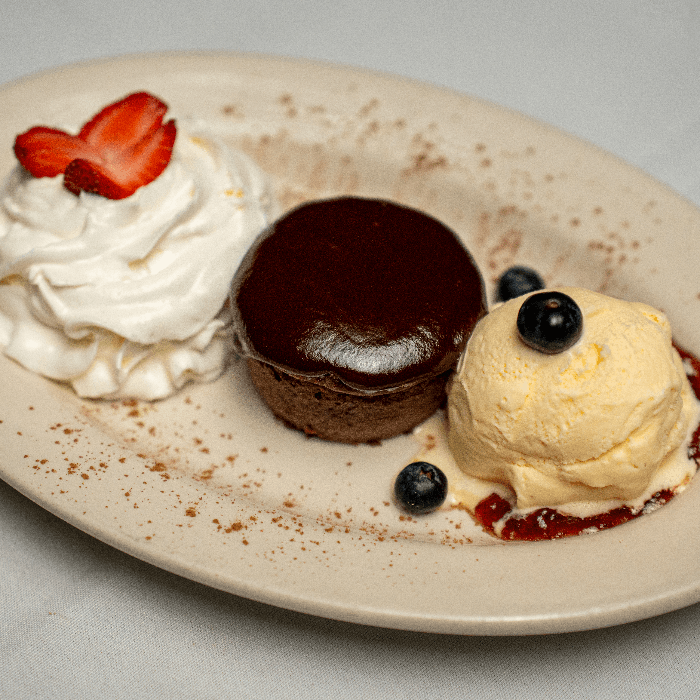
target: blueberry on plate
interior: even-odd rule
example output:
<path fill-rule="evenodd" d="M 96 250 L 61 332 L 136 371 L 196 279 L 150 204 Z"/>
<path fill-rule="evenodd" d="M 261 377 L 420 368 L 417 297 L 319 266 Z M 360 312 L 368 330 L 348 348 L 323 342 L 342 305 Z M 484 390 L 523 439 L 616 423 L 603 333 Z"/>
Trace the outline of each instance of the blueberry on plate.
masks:
<path fill-rule="evenodd" d="M 557 291 L 543 291 L 530 296 L 522 303 L 517 318 L 517 327 L 521 340 L 530 347 L 545 354 L 557 354 L 573 346 L 581 336 L 583 328 L 583 317 L 580 308 L 570 296 Z"/>
<path fill-rule="evenodd" d="M 406 510 L 415 514 L 426 513 L 436 509 L 444 502 L 447 494 L 447 479 L 444 473 L 437 467 L 427 462 L 413 462 L 404 468 L 397 476 L 394 487 L 394 494 L 399 504 Z"/>
<path fill-rule="evenodd" d="M 497 288 L 497 300 L 504 302 L 510 299 L 518 297 L 533 291 L 544 289 L 544 282 L 538 273 L 534 270 L 528 267 L 522 266 L 514 266 L 505 271 L 499 278 Z"/>

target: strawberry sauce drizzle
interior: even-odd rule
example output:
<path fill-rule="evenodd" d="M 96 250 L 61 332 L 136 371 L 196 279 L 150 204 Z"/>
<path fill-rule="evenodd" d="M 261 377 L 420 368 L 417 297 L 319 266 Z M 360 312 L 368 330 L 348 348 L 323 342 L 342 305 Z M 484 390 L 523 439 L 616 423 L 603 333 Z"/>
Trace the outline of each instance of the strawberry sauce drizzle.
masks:
<path fill-rule="evenodd" d="M 563 514 L 552 508 L 541 508 L 523 516 L 506 517 L 512 510 L 511 504 L 495 492 L 480 502 L 475 509 L 475 518 L 487 532 L 495 535 L 495 524 L 505 518 L 507 518 L 499 536 L 505 540 L 534 541 L 554 539 L 579 534 L 587 529 L 603 530 L 625 523 L 670 501 L 674 494 L 673 489 L 664 489 L 654 493 L 641 509 L 635 511 L 627 506 L 622 506 L 601 514 L 585 517 L 579 517 Z M 690 367 L 687 372 L 688 378 L 695 395 L 700 399 L 700 360 L 678 346 L 674 345 L 682 358 Z M 694 432 L 688 450 L 688 456 L 700 466 L 700 424 Z"/>

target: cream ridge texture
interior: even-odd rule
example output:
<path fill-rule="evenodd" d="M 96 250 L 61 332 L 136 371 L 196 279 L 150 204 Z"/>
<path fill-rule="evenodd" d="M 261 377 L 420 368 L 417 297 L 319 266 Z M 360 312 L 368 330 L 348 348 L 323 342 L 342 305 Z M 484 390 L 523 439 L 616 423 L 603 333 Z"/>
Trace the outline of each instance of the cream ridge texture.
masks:
<path fill-rule="evenodd" d="M 524 297 L 513 299 L 497 307 L 479 322 L 468 343 L 450 389 L 448 402 L 449 444 L 458 466 L 467 475 L 511 488 L 519 510 L 582 504 L 613 502 L 639 506 L 659 488 L 675 488 L 695 472 L 695 464 L 687 457 L 687 445 L 698 418 L 698 406 L 678 354 L 672 346 L 670 325 L 664 314 L 644 304 L 626 302 L 579 288 L 558 289 L 574 299 L 583 313 L 583 334 L 577 343 L 564 352 L 550 356 L 528 347 L 520 340 L 515 322 Z"/>
<path fill-rule="evenodd" d="M 228 352 L 229 314 L 226 303 L 230 281 L 245 251 L 271 218 L 272 199 L 265 175 L 243 154 L 234 152 L 196 123 L 179 124 L 171 161 L 161 176 L 126 199 L 112 200 L 82 192 L 78 198 L 62 186 L 63 176 L 35 179 L 19 165 L 11 172 L 0 194 L 0 347 L 5 354 L 36 373 L 70 384 L 81 397 L 163 399 L 187 382 L 214 380 L 223 370 Z"/>

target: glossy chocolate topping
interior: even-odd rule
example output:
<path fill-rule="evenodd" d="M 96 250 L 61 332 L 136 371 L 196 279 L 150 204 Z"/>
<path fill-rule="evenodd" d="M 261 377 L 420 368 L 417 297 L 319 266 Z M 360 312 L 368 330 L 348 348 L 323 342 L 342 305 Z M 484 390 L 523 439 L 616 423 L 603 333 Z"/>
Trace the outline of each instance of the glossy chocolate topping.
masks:
<path fill-rule="evenodd" d="M 243 353 L 296 375 L 315 377 L 331 375 L 352 389 L 367 392 L 396 388 L 419 379 L 445 372 L 454 366 L 477 320 L 486 312 L 483 280 L 470 254 L 452 232 L 440 222 L 420 212 L 382 200 L 343 198 L 307 203 L 284 216 L 263 233 L 243 261 L 234 281 L 232 295 L 238 341 Z"/>

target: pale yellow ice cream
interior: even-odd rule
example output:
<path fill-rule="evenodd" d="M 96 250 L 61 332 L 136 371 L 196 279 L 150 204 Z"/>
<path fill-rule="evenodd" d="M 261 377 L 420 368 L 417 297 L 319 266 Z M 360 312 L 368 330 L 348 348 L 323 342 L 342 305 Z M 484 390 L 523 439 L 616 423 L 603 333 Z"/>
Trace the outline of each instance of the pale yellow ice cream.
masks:
<path fill-rule="evenodd" d="M 449 443 L 455 461 L 466 475 L 508 486 L 514 492 L 517 510 L 615 501 L 640 505 L 659 487 L 674 487 L 694 474 L 695 465 L 687 456 L 687 443 L 698 418 L 698 404 L 692 392 L 680 358 L 671 343 L 671 329 L 664 314 L 644 304 L 625 302 L 579 288 L 558 289 L 576 300 L 585 318 L 581 339 L 563 353 L 547 355 L 526 346 L 517 335 L 516 318 L 524 297 L 511 300 L 493 310 L 476 325 L 450 388 L 448 407 Z"/>

